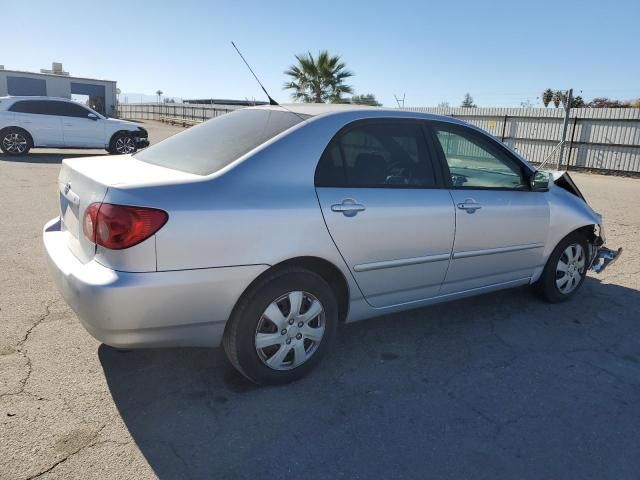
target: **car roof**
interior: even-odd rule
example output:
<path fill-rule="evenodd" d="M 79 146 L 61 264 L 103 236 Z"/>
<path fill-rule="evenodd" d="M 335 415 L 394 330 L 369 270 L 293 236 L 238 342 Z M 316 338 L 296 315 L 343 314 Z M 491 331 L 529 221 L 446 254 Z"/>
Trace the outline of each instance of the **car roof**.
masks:
<path fill-rule="evenodd" d="M 60 97 L 44 96 L 5 96 L 0 98 L 0 100 L 8 100 L 12 101 L 27 100 L 52 100 L 61 101 L 72 102 L 72 100 L 67 98 Z"/>
<path fill-rule="evenodd" d="M 250 107 L 247 108 L 266 110 L 288 111 L 295 114 L 304 115 L 310 117 L 336 115 L 350 112 L 361 113 L 363 118 L 375 116 L 384 117 L 405 117 L 424 119 L 437 120 L 464 125 L 469 125 L 468 123 L 453 117 L 414 111 L 409 109 L 390 108 L 361 105 L 347 104 L 313 103 L 295 103 L 293 104 L 271 105 L 265 105 Z"/>

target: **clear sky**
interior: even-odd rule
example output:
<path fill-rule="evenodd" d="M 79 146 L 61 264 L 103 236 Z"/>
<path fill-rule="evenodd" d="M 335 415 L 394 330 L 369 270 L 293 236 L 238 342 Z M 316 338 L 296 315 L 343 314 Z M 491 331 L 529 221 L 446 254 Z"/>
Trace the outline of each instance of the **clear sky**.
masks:
<path fill-rule="evenodd" d="M 358 93 L 373 93 L 387 106 L 395 105 L 394 94 L 406 96 L 406 106 L 434 106 L 443 100 L 456 107 L 468 91 L 479 106 L 517 106 L 528 99 L 535 104 L 544 88 L 563 89 L 572 87 L 586 99 L 601 96 L 624 99 L 640 97 L 640 0 L 522 1 L 418 1 L 302 1 L 154 1 L 28 0 L 15 4 L 9 0 L 0 0 L 0 5 L 11 3 L 10 18 L 0 26 L 0 63 L 8 69 L 37 71 L 59 60 L 72 75 L 117 80 L 121 91 L 152 94 L 159 88 L 171 97 L 262 98 L 262 93 L 229 43 L 234 39 L 276 101 L 290 101 L 289 93 L 283 91 L 284 71 L 294 60 L 295 53 L 325 49 L 341 56 L 355 75 L 350 82 Z"/>

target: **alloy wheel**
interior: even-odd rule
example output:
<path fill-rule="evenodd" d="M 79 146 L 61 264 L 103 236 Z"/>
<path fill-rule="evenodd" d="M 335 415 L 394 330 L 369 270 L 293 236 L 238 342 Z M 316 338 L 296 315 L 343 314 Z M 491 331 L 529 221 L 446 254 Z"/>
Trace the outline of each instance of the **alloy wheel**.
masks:
<path fill-rule="evenodd" d="M 317 350 L 325 331 L 325 314 L 324 309 L 320 301 L 309 293 L 301 291 L 292 291 L 274 300 L 266 309 L 259 320 L 255 334 L 255 348 L 259 358 L 268 367 L 275 370 L 290 370 L 299 366 L 311 358 Z"/>
<path fill-rule="evenodd" d="M 116 140 L 115 147 L 116 152 L 123 154 L 128 154 L 133 152 L 137 149 L 135 143 L 131 137 L 121 137 Z"/>
<path fill-rule="evenodd" d="M 25 136 L 19 133 L 13 132 L 6 134 L 2 141 L 4 149 L 9 153 L 16 154 L 22 154 L 27 150 L 28 146 L 28 142 Z"/>
<path fill-rule="evenodd" d="M 566 296 L 578 287 L 586 271 L 586 255 L 582 246 L 578 242 L 570 245 L 564 250 L 557 263 L 555 280 L 558 291 Z"/>

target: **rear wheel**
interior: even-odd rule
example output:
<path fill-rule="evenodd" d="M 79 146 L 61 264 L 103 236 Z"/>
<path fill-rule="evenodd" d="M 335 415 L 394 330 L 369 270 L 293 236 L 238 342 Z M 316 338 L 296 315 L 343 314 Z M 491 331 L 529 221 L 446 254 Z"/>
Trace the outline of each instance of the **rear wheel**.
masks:
<path fill-rule="evenodd" d="M 540 294 L 549 302 L 556 303 L 568 300 L 575 294 L 585 279 L 588 266 L 589 249 L 587 240 L 582 234 L 575 232 L 564 238 L 556 247 L 549 258 L 542 275 L 535 285 Z"/>
<path fill-rule="evenodd" d="M 331 288 L 321 277 L 310 271 L 299 268 L 289 268 L 266 277 L 242 297 L 235 309 L 225 331 L 223 343 L 226 354 L 232 364 L 251 381 L 264 385 L 284 384 L 299 379 L 314 368 L 327 351 L 334 336 L 338 321 L 338 310 L 336 298 Z"/>
<path fill-rule="evenodd" d="M 6 154 L 16 156 L 26 155 L 32 147 L 32 142 L 30 136 L 24 130 L 17 128 L 8 128 L 3 131 L 0 137 L 0 149 Z"/>
<path fill-rule="evenodd" d="M 137 152 L 137 147 L 136 143 L 134 139 L 131 135 L 124 133 L 120 133 L 115 135 L 111 141 L 108 151 L 112 154 L 131 154 Z"/>

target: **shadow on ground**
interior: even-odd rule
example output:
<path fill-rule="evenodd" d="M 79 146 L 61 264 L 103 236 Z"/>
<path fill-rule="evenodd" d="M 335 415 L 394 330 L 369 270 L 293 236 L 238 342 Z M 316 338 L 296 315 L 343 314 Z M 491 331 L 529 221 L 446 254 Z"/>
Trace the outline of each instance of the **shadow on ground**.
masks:
<path fill-rule="evenodd" d="M 96 149 L 91 151 L 70 153 L 47 153 L 31 152 L 23 156 L 11 156 L 13 155 L 0 154 L 0 161 L 5 162 L 12 162 L 26 164 L 60 164 L 64 158 L 73 158 L 95 156 L 108 155 L 107 151 L 100 153 L 96 153 Z"/>
<path fill-rule="evenodd" d="M 103 345 L 98 352 L 116 406 L 140 450 L 160 478 L 469 478 L 633 478 L 640 469 L 638 452 L 640 368 L 639 292 L 589 278 L 573 301 L 557 305 L 542 303 L 527 289 L 515 289 L 362 322 L 342 327 L 334 349 L 311 376 L 287 387 L 255 388 L 229 366 L 221 349 L 176 349 L 117 352 Z"/>

